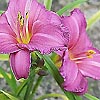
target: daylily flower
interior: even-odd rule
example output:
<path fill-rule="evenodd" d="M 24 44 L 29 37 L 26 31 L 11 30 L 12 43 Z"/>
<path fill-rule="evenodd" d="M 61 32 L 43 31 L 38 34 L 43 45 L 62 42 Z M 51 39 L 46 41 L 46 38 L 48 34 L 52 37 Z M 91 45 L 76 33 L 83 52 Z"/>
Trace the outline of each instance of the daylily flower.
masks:
<path fill-rule="evenodd" d="M 96 49 L 93 46 L 90 40 L 87 35 L 86 30 L 86 21 L 84 16 L 82 12 L 78 9 L 74 9 L 71 13 L 71 15 L 69 16 L 63 16 L 62 19 L 65 26 L 66 27 L 68 28 L 70 35 L 69 34 L 68 50 L 64 51 L 65 52 L 60 52 L 60 54 L 63 58 L 62 66 L 60 68 L 60 72 L 63 78 L 64 78 L 64 82 L 62 86 L 63 86 L 65 90 L 69 91 L 74 92 L 80 95 L 85 93 L 86 91 L 87 93 L 87 81 L 86 77 L 88 77 L 96 79 L 100 79 L 100 52 Z"/>
<path fill-rule="evenodd" d="M 10 0 L 9 5 L 7 11 L 0 16 L 0 53 L 6 53 L 10 54 L 10 64 L 13 71 L 17 79 L 23 78 L 27 78 L 29 73 L 30 63 L 31 65 L 30 58 L 30 53 L 35 50 L 37 50 L 41 52 L 42 53 L 49 53 L 53 50 L 62 49 L 66 48 L 63 43 L 65 42 L 61 42 L 66 40 L 66 43 L 68 39 L 64 38 L 63 33 L 64 29 L 65 30 L 62 24 L 61 23 L 61 19 L 54 13 L 46 10 L 44 6 L 37 2 L 37 0 Z"/>

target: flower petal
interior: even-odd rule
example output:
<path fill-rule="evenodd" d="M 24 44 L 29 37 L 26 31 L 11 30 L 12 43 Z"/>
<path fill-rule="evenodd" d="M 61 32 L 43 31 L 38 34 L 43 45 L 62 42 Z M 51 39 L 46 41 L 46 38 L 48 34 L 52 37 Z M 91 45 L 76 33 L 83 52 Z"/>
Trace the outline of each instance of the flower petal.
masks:
<path fill-rule="evenodd" d="M 52 24 L 48 24 L 44 25 L 45 24 L 39 24 L 41 25 L 37 25 L 33 26 L 33 31 L 34 29 L 33 33 L 34 33 L 33 37 L 32 37 L 30 42 L 28 46 L 31 48 L 29 49 L 35 49 L 41 51 L 43 53 L 50 53 L 51 51 L 60 49 L 63 50 L 61 49 L 65 49 L 68 47 L 66 46 L 65 48 L 65 38 L 66 40 L 66 44 L 68 41 L 68 36 L 66 39 L 63 35 L 63 32 L 60 27 L 57 26 Z"/>
<path fill-rule="evenodd" d="M 12 29 L 16 34 L 18 34 L 17 23 L 18 19 L 17 21 L 18 15 L 18 13 L 19 11 L 24 18 L 25 11 L 24 13 L 25 9 L 25 8 L 27 0 L 10 0 L 8 8 L 6 12 L 5 12 L 8 22 Z"/>
<path fill-rule="evenodd" d="M 63 63 L 61 67 L 60 68 L 60 73 L 63 77 L 65 82 L 66 82 L 66 86 L 67 85 L 73 82 L 76 78 L 78 73 L 78 69 L 76 64 L 74 63 L 76 62 L 71 61 L 68 56 L 68 52 L 64 52 L 66 53 L 63 55 L 65 55 L 62 63 Z"/>
<path fill-rule="evenodd" d="M 79 95 L 82 95 L 87 92 L 87 88 L 88 84 L 87 86 L 87 79 L 86 81 L 85 76 L 84 78 L 80 72 L 78 72 L 77 75 L 76 79 L 71 83 L 70 84 L 66 84 L 67 82 L 66 80 L 63 84 L 64 89 L 68 91 L 74 92 Z"/>
<path fill-rule="evenodd" d="M 13 31 L 9 25 L 9 24 L 6 17 L 5 13 L 3 13 L 0 17 L 0 33 L 3 33 L 11 35 L 14 37 L 16 37 L 16 36 Z"/>
<path fill-rule="evenodd" d="M 4 33 L 0 33 L 0 53 L 12 53 L 20 50 L 17 45 L 17 43 L 16 39 L 12 36 Z"/>
<path fill-rule="evenodd" d="M 70 60 L 68 54 L 67 50 L 64 55 L 66 55 L 64 57 L 62 66 L 60 68 L 60 73 L 64 79 L 64 83 L 61 85 L 63 86 L 65 90 L 69 91 L 74 92 L 80 95 L 85 93 L 87 90 L 87 79 L 86 81 L 85 76 L 84 78 L 78 69 L 78 68 L 77 64 L 73 61 Z"/>
<path fill-rule="evenodd" d="M 31 5 L 30 3 L 30 7 L 29 10 L 30 8 L 29 13 L 29 31 L 32 27 L 34 22 L 39 21 L 43 23 L 43 24 L 47 24 L 52 23 L 58 25 L 62 24 L 61 23 L 61 21 L 59 20 L 61 20 L 59 16 L 58 16 L 53 12 L 46 10 L 46 8 L 44 7 L 45 6 L 37 2 L 37 0 L 32 0 Z M 27 5 L 26 8 L 28 8 Z"/>
<path fill-rule="evenodd" d="M 21 50 L 21 51 L 14 53 L 10 54 L 10 64 L 13 71 L 17 79 L 24 78 L 26 79 L 28 77 L 30 65 L 30 52 L 27 50 Z"/>
<path fill-rule="evenodd" d="M 84 59 L 78 63 L 78 65 L 79 69 L 84 76 L 86 76 L 96 79 L 100 79 L 100 54 L 96 54 L 92 57 L 94 58 L 90 58 Z"/>
<path fill-rule="evenodd" d="M 71 48 L 76 44 L 78 40 L 80 35 L 81 35 L 81 33 L 85 31 L 86 25 L 86 21 L 82 12 L 78 9 L 74 9 L 71 13 L 71 15 L 69 16 L 63 16 L 62 18 L 63 24 L 64 22 L 65 27 L 68 27 L 70 33 L 69 44 L 69 48 Z"/>

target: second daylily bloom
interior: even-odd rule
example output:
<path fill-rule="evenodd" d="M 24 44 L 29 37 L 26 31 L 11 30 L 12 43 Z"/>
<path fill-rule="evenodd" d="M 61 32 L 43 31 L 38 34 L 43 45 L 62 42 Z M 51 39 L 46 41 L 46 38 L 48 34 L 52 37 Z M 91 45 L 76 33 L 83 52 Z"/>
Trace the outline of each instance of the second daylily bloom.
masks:
<path fill-rule="evenodd" d="M 42 53 L 49 53 L 53 50 L 61 49 L 65 48 L 63 42 L 61 42 L 65 40 L 64 36 L 63 38 L 63 31 L 65 30 L 61 24 L 60 18 L 54 13 L 46 10 L 44 6 L 37 2 L 37 0 L 10 0 L 9 5 L 7 11 L 0 16 L 0 53 L 6 53 L 10 54 L 10 64 L 13 71 L 17 79 L 23 78 L 27 78 L 29 73 L 30 63 L 31 65 L 30 58 L 30 53 L 35 50 L 37 50 L 41 52 Z M 69 39 L 66 39 L 66 43 L 67 41 Z M 62 34 L 58 34 L 61 33 L 62 33 Z"/>
<path fill-rule="evenodd" d="M 96 49 L 93 46 L 86 33 L 86 22 L 85 18 L 83 14 L 79 9 L 74 9 L 76 10 L 72 11 L 70 16 L 64 16 L 63 15 L 62 20 L 65 26 L 66 27 L 68 28 L 70 33 L 68 46 L 68 50 L 65 51 L 60 53 L 63 57 L 62 66 L 60 68 L 60 72 L 64 79 L 64 81 L 63 86 L 65 90 L 69 91 L 74 92 L 80 95 L 80 94 L 84 94 L 87 90 L 87 81 L 86 77 L 90 77 L 96 79 L 100 79 L 100 52 Z"/>

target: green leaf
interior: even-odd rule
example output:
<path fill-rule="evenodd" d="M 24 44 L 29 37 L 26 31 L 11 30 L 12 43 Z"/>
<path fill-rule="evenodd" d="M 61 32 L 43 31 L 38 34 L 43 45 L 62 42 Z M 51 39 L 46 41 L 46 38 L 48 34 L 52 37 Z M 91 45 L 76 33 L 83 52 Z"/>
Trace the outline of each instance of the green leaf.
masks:
<path fill-rule="evenodd" d="M 98 12 L 94 14 L 91 18 L 88 19 L 87 24 L 87 29 L 88 29 L 95 23 L 99 20 L 100 20 L 100 11 L 98 11 Z"/>
<path fill-rule="evenodd" d="M 58 13 L 56 14 L 61 15 L 68 10 L 73 8 L 82 3 L 88 1 L 86 0 L 75 0 L 75 1 L 68 4 L 61 9 L 56 12 Z"/>
<path fill-rule="evenodd" d="M 1 14 L 5 11 L 0 10 L 0 14 Z"/>
<path fill-rule="evenodd" d="M 52 0 L 44 0 L 44 4 L 47 9 L 50 10 L 51 10 L 52 2 Z"/>
<path fill-rule="evenodd" d="M 6 92 L 5 92 L 2 90 L 0 90 L 0 92 L 4 94 L 6 96 L 11 100 L 19 100 L 19 99 Z M 1 99 L 4 100 L 9 100 L 7 99 Z"/>
<path fill-rule="evenodd" d="M 27 84 L 28 80 L 24 80 L 19 86 L 17 89 L 16 95 L 19 96 L 20 94 L 23 90 Z"/>
<path fill-rule="evenodd" d="M 16 89 L 17 88 L 13 85 L 15 85 L 12 80 L 10 76 L 9 78 L 9 76 L 6 72 L 1 66 L 0 68 L 0 72 L 6 81 L 9 85 L 10 87 L 13 91 L 14 93 Z"/>
<path fill-rule="evenodd" d="M 39 57 L 44 59 L 45 61 L 46 66 L 48 69 L 51 75 L 53 75 L 53 76 L 57 82 L 58 84 L 61 88 L 65 94 L 69 99 L 70 100 L 80 100 L 78 99 L 79 98 L 75 99 L 75 95 L 74 94 L 64 90 L 61 85 L 63 83 L 63 79 L 60 74 L 57 68 L 52 61 L 47 55 L 42 56 L 41 54 L 37 52 L 37 54 Z"/>
<path fill-rule="evenodd" d="M 7 54 L 0 54 L 0 60 L 4 61 L 8 61 L 9 59 L 9 55 Z"/>
<path fill-rule="evenodd" d="M 81 100 L 83 99 L 79 96 L 75 94 L 73 94 L 75 99 L 76 100 Z"/>
<path fill-rule="evenodd" d="M 100 100 L 100 99 L 97 98 L 87 93 L 84 95 L 84 96 L 90 100 Z"/>
<path fill-rule="evenodd" d="M 11 100 L 9 98 L 2 93 L 0 93 L 0 100 Z"/>
<path fill-rule="evenodd" d="M 11 79 L 10 80 L 13 87 L 14 92 L 16 93 L 17 87 L 17 85 L 15 77 L 11 69 L 10 71 Z"/>

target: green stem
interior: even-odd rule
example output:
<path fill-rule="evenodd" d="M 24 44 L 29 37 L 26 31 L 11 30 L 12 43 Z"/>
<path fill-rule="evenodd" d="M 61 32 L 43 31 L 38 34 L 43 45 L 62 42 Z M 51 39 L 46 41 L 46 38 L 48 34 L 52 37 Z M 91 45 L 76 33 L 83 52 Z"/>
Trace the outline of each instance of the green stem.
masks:
<path fill-rule="evenodd" d="M 47 94 L 42 96 L 35 100 L 43 100 L 47 98 L 58 97 L 63 99 L 64 100 L 69 100 L 67 97 L 61 94 L 51 93 L 53 94 Z"/>
<path fill-rule="evenodd" d="M 52 2 L 52 0 L 44 0 L 44 4 L 47 9 L 50 10 L 51 10 Z"/>
<path fill-rule="evenodd" d="M 31 99 L 34 95 L 34 94 L 36 91 L 41 82 L 43 78 L 43 76 L 39 76 L 36 83 L 35 84 L 31 94 L 30 97 Z"/>
<path fill-rule="evenodd" d="M 30 93 L 32 88 L 35 75 L 35 73 L 34 69 L 33 69 L 28 79 L 27 87 L 26 92 L 24 98 L 24 100 L 31 100 L 29 99 Z"/>

